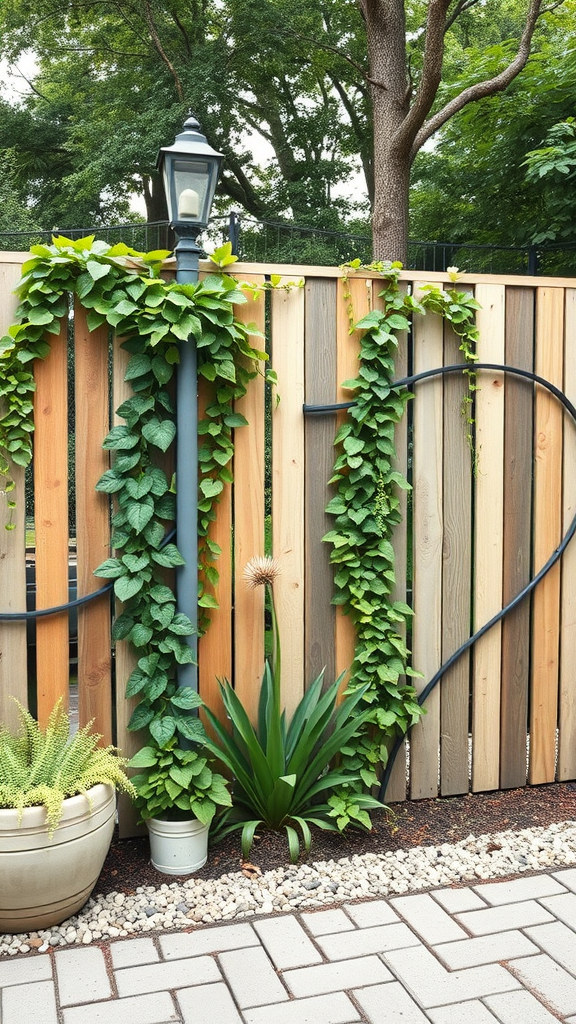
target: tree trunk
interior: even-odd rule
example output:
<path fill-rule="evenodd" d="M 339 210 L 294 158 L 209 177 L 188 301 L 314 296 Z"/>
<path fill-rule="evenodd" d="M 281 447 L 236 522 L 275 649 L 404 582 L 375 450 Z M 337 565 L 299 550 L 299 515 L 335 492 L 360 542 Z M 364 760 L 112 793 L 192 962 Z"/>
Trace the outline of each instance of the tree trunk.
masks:
<path fill-rule="evenodd" d="M 168 220 L 168 213 L 163 183 L 159 174 L 143 177 L 144 195 L 147 219 L 148 223 Z"/>
<path fill-rule="evenodd" d="M 407 257 L 409 189 L 410 179 L 410 164 L 406 157 L 399 156 L 388 146 L 382 144 L 375 148 L 374 175 L 375 188 L 372 224 L 373 256 L 375 260 L 400 260 L 405 266 Z"/>

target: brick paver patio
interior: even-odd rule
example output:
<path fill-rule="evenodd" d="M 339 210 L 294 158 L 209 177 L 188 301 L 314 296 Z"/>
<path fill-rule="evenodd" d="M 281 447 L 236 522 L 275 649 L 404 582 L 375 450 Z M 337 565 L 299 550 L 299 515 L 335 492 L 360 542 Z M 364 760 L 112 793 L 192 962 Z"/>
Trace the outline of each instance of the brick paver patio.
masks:
<path fill-rule="evenodd" d="M 0 1020 L 2 1024 L 354 1024 L 553 1024 L 576 1024 L 576 867 L 521 878 L 342 905 L 336 908 L 255 918 L 238 923 L 213 925 L 188 932 L 165 933 L 0 959 Z"/>

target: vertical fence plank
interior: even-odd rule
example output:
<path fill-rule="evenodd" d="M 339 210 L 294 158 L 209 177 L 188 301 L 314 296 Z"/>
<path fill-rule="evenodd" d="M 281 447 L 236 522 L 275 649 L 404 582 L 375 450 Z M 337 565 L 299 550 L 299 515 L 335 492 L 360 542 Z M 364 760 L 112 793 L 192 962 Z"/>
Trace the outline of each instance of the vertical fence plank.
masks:
<path fill-rule="evenodd" d="M 222 549 L 216 564 L 220 576 L 217 589 L 206 581 L 206 591 L 218 600 L 218 608 L 208 610 L 210 624 L 206 633 L 198 640 L 198 670 L 199 692 L 214 713 L 223 718 L 223 708 L 218 685 L 218 679 L 232 679 L 232 594 L 233 578 L 232 555 L 232 486 L 225 483 L 217 508 L 216 520 L 210 524 L 209 537 Z M 199 419 L 203 418 L 206 406 L 210 404 L 214 386 L 203 378 L 199 378 L 198 397 L 198 411 Z"/>
<path fill-rule="evenodd" d="M 359 345 L 360 333 L 356 331 L 350 332 L 350 318 L 353 324 L 359 321 L 369 310 L 370 291 L 365 280 L 351 278 L 346 282 L 338 280 L 336 300 L 337 306 L 336 313 L 337 377 L 336 402 L 350 402 L 353 393 L 342 389 L 340 385 L 344 380 L 356 378 L 359 370 Z M 343 613 L 340 605 L 336 608 L 335 655 L 335 672 L 337 676 L 345 672 L 342 689 L 349 683 L 350 669 L 354 658 L 355 642 L 355 628 L 351 618 Z M 337 430 L 345 420 L 347 413 L 343 412 L 337 415 Z"/>
<path fill-rule="evenodd" d="M 256 723 L 258 701 L 264 665 L 264 587 L 248 588 L 242 576 L 245 565 L 252 557 L 264 555 L 265 497 L 264 477 L 265 459 L 265 392 L 264 379 L 261 375 L 249 382 L 246 396 L 236 403 L 235 410 L 247 418 L 248 426 L 235 429 L 234 481 L 234 686 L 252 722 Z M 263 335 L 265 331 L 265 293 L 261 293 L 257 298 L 237 307 L 234 312 L 245 324 L 254 323 Z M 256 285 L 263 283 L 264 277 L 243 278 Z M 256 347 L 262 349 L 265 341 L 256 339 Z"/>
<path fill-rule="evenodd" d="M 129 731 L 127 727 L 131 716 L 138 702 L 138 697 L 125 698 L 126 682 L 137 664 L 137 655 L 127 640 L 115 641 L 115 696 L 116 718 L 116 743 L 124 757 L 130 758 L 144 743 L 143 733 Z M 124 379 L 130 354 L 121 347 L 122 339 L 115 337 L 113 345 L 113 366 L 112 391 L 113 425 L 125 423 L 116 413 L 116 409 L 133 394 L 130 384 Z M 130 798 L 125 794 L 119 793 L 117 799 L 119 832 L 120 838 L 127 838 L 134 835 L 146 833 L 146 828 L 137 824 L 139 815 Z M 116 617 L 122 613 L 122 603 L 116 600 Z"/>
<path fill-rule="evenodd" d="M 13 464 L 11 472 L 15 487 L 13 491 L 0 495 L 0 611 L 10 613 L 26 611 L 25 549 L 25 470 Z M 24 706 L 28 706 L 27 675 L 26 622 L 8 621 L 0 623 L 0 721 L 11 729 L 17 727 L 18 718 L 12 696 L 16 697 Z M 0 263 L 0 334 L 4 333 L 13 322 L 18 300 L 13 292 L 21 276 L 21 263 Z M 16 502 L 16 509 L 10 510 L 7 505 L 8 500 Z M 9 522 L 15 526 L 11 531 L 4 528 Z M 0 476 L 0 486 L 5 482 Z"/>
<path fill-rule="evenodd" d="M 289 719 L 303 694 L 304 676 L 304 421 L 302 409 L 304 401 L 304 289 L 296 289 L 272 291 L 272 364 L 278 375 L 281 402 L 274 410 L 272 422 L 273 471 L 272 518 L 273 550 L 283 570 L 275 583 L 274 592 L 283 655 L 282 674 L 283 700 Z"/>
<path fill-rule="evenodd" d="M 439 667 L 441 654 L 442 536 L 443 524 L 442 491 L 443 388 L 442 380 L 436 379 L 419 386 L 414 405 L 413 478 L 413 604 L 414 610 L 413 633 L 413 665 L 424 677 L 416 681 L 417 690 L 421 691 Z M 438 762 L 440 731 L 440 696 L 437 688 L 426 702 L 427 713 L 412 730 L 410 745 L 410 796 L 415 799 L 437 796 L 438 790 Z M 414 369 L 416 373 L 443 365 L 443 323 L 439 316 L 428 313 L 425 317 L 416 316 L 414 324 Z"/>
<path fill-rule="evenodd" d="M 102 581 L 93 575 L 94 569 L 108 557 L 110 544 L 109 501 L 106 495 L 95 492 L 96 483 L 109 466 L 108 454 L 101 446 L 109 428 L 108 344 L 108 328 L 102 327 L 91 333 L 87 327 L 85 311 L 76 300 L 74 328 L 75 360 L 75 448 L 77 583 L 79 598 L 102 587 Z M 111 645 L 110 628 L 110 596 L 106 595 L 78 609 L 78 662 L 79 722 L 81 727 L 94 718 L 94 728 L 103 735 L 105 745 L 112 743 Z"/>
<path fill-rule="evenodd" d="M 475 502 L 475 532 L 474 631 L 480 627 L 502 608 L 504 406 L 504 381 L 501 373 L 482 373 L 479 377 L 475 409 L 478 461 Z M 473 791 L 497 789 L 499 781 L 501 657 L 501 625 L 497 624 L 476 645 L 474 650 L 472 784 Z M 478 354 L 481 362 L 503 363 L 505 354 L 505 291 L 503 286 L 479 284 L 476 290 L 476 297 L 481 307 L 476 314 L 480 335 Z"/>
<path fill-rule="evenodd" d="M 35 422 L 34 461 L 36 551 L 36 609 L 48 608 L 68 603 L 68 566 L 69 548 L 68 525 L 68 442 L 67 343 L 68 319 L 63 319 L 59 336 L 49 336 L 50 352 L 46 359 L 36 361 L 34 369 L 37 388 L 34 403 Z M 61 697 L 68 709 L 69 678 L 68 613 L 64 612 L 56 615 L 38 618 L 36 627 L 38 718 L 41 725 L 45 725 L 55 702 Z"/>
<path fill-rule="evenodd" d="M 504 553 L 503 604 L 507 604 L 530 581 L 531 551 L 531 503 L 527 499 L 530 489 L 533 453 L 533 388 L 526 382 L 507 374 L 505 403 L 504 478 Z M 526 785 L 526 736 L 527 732 L 530 646 L 530 602 L 528 598 L 504 619 L 502 626 L 501 757 L 500 784 L 502 788 L 514 788 Z M 532 289 L 508 287 L 506 291 L 506 365 L 533 371 L 534 297 Z"/>
<path fill-rule="evenodd" d="M 444 379 L 444 384 L 443 545 L 442 591 L 442 662 L 446 661 L 469 636 L 471 587 L 472 467 L 473 456 L 466 438 L 468 428 L 464 419 L 468 415 L 469 377 L 462 374 L 449 374 Z M 469 792 L 468 762 L 470 655 L 465 653 L 440 682 L 441 760 L 441 794 L 446 796 Z M 448 324 L 444 327 L 444 363 L 448 365 L 462 361 L 458 338 Z"/>
<path fill-rule="evenodd" d="M 530 711 L 530 751 L 529 780 L 531 784 L 553 781 L 555 773 L 556 735 L 558 699 L 560 584 L 560 566 L 557 562 L 534 592 L 532 623 L 532 685 Z M 562 510 L 562 435 L 563 415 L 560 406 L 548 392 L 538 389 L 536 395 L 535 418 L 536 456 L 534 479 L 534 571 L 538 572 L 560 541 Z M 563 382 L 564 290 L 559 288 L 543 287 L 536 290 L 536 347 L 535 364 L 537 373 L 560 388 Z"/>
<path fill-rule="evenodd" d="M 408 498 L 407 491 L 397 486 L 396 491 L 399 502 L 401 521 L 395 528 L 392 542 L 394 551 L 396 582 L 391 596 L 394 601 L 407 602 L 407 554 L 408 532 L 407 528 Z M 397 754 L 385 795 L 386 801 L 390 803 L 405 800 L 407 787 L 406 768 L 407 747 L 404 741 Z M 401 421 L 396 425 L 394 437 L 397 456 L 394 468 L 407 478 L 408 472 L 408 417 L 406 412 Z M 395 378 L 400 379 L 408 375 L 408 331 L 400 331 L 398 335 L 398 347 L 395 360 Z M 382 288 L 381 282 L 377 281 L 373 284 L 373 307 L 381 309 L 385 306 L 379 294 Z M 407 285 L 400 282 L 400 289 L 405 293 Z M 402 629 L 402 634 L 405 638 L 406 630 Z"/>
<path fill-rule="evenodd" d="M 333 576 L 328 545 L 322 543 L 322 537 L 332 528 L 333 520 L 324 510 L 331 496 L 327 482 L 331 477 L 334 458 L 335 415 L 309 415 L 305 421 L 305 515 L 306 537 L 305 562 L 305 634 L 306 686 L 325 668 L 325 684 L 331 683 L 335 677 L 335 608 L 331 604 L 333 593 Z M 306 404 L 329 404 L 333 402 L 336 383 L 336 281 L 313 279 L 306 283 L 305 366 Z"/>
<path fill-rule="evenodd" d="M 574 670 L 576 662 L 576 543 L 573 539 L 562 559 L 560 685 L 559 692 L 559 731 L 558 780 L 576 779 L 576 684 Z M 563 531 L 567 530 L 576 513 L 576 426 L 565 418 L 563 482 Z M 572 403 L 576 403 L 576 348 L 573 341 L 576 336 L 576 288 L 566 289 L 564 366 L 564 392 Z"/>

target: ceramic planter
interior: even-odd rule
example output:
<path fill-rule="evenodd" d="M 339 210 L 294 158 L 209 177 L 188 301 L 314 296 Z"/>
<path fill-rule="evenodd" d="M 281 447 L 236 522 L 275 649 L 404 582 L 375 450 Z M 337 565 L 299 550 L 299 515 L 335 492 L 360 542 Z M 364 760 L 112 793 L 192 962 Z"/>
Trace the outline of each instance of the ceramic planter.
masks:
<path fill-rule="evenodd" d="M 174 821 L 151 818 L 146 821 L 149 832 L 152 865 L 160 872 L 173 875 L 191 874 L 200 869 L 206 862 L 209 826 L 203 824 L 195 818 L 185 821 Z"/>
<path fill-rule="evenodd" d="M 46 810 L 40 806 L 25 808 L 19 825 L 16 809 L 0 809 L 0 932 L 16 933 L 42 929 L 58 924 L 78 911 L 88 899 L 98 878 L 111 842 L 115 822 L 116 796 L 113 786 L 100 784 L 88 790 L 87 796 L 78 795 L 64 800 L 62 818 L 51 839 L 47 837 Z"/>

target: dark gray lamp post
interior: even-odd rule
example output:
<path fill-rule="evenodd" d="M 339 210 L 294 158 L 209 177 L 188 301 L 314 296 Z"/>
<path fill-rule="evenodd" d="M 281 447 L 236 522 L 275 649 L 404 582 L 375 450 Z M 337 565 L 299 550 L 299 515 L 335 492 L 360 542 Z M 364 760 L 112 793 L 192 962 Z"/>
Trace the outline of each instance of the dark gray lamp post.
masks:
<path fill-rule="evenodd" d="M 176 281 L 183 284 L 195 283 L 198 279 L 200 249 L 197 244 L 197 236 L 207 225 L 223 156 L 214 150 L 201 132 L 199 122 L 192 114 L 185 122 L 183 132 L 178 135 L 173 145 L 160 149 L 157 168 L 162 171 L 170 222 L 178 238 L 175 254 L 177 263 Z M 186 564 L 177 570 L 177 598 L 178 610 L 188 616 L 196 630 L 198 622 L 198 473 L 197 351 L 193 338 L 180 346 L 180 360 L 177 373 L 176 507 L 177 544 Z M 197 653 L 197 631 L 187 641 L 193 652 L 196 664 L 179 666 L 178 685 L 198 688 Z"/>

